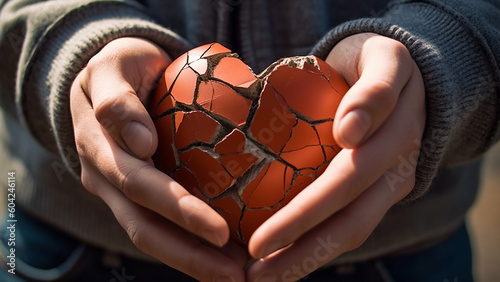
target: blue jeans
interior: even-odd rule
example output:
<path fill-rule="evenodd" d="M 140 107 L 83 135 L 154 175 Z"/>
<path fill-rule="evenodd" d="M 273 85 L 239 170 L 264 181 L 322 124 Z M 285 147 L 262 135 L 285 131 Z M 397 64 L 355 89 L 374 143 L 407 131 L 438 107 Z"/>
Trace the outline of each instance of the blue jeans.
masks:
<path fill-rule="evenodd" d="M 0 269 L 0 281 L 6 282 L 45 281 L 104 282 L 195 281 L 195 280 L 165 265 L 150 263 L 110 253 L 101 249 L 86 245 L 67 235 L 17 210 L 16 237 L 15 255 L 16 259 L 16 275 L 8 273 L 5 261 Z M 414 253 L 402 256 L 386 257 L 364 262 L 320 269 L 301 280 L 306 281 L 341 281 L 345 282 L 356 281 L 452 282 L 460 282 L 473 281 L 472 274 L 472 257 L 469 239 L 465 223 L 461 228 L 439 245 Z M 10 233 L 6 225 L 0 231 L 2 242 L 2 256 L 4 260 L 9 254 L 7 244 Z"/>

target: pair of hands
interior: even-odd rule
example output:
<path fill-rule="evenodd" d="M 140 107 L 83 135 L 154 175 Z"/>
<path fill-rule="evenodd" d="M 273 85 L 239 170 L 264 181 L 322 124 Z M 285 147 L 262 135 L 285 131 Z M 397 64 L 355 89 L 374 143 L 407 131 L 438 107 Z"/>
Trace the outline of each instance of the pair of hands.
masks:
<path fill-rule="evenodd" d="M 322 175 L 256 230 L 246 251 L 229 242 L 229 229 L 224 219 L 204 202 L 193 196 L 177 183 L 155 168 L 151 158 L 157 147 L 157 136 L 154 124 L 144 106 L 157 78 L 171 62 L 171 58 L 155 44 L 139 38 L 120 38 L 107 44 L 77 77 L 72 86 L 70 97 L 76 144 L 82 167 L 81 180 L 86 189 L 106 202 L 119 222 L 139 249 L 168 265 L 202 281 L 293 281 L 301 278 L 345 252 L 359 247 L 372 232 L 389 208 L 407 195 L 415 185 L 415 166 L 409 171 L 400 171 L 400 163 L 404 160 L 414 164 L 419 151 L 419 144 L 425 125 L 424 85 L 419 70 L 406 49 L 400 42 L 367 32 L 346 38 L 337 44 L 326 59 L 346 80 L 351 87 L 341 103 L 336 115 L 333 131 L 336 140 L 344 149 L 334 159 Z"/>

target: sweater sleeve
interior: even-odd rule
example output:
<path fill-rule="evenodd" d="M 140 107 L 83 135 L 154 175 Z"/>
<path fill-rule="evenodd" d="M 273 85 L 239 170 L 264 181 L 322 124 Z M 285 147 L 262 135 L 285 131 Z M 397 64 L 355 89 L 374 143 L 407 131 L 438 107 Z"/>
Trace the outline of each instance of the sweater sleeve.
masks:
<path fill-rule="evenodd" d="M 421 145 L 421 150 L 417 167 L 415 187 L 405 200 L 410 201 L 422 196 L 430 186 L 440 168 L 454 166 L 476 159 L 500 138 L 500 74 L 499 70 L 500 54 L 500 5 L 498 1 L 445 0 L 409 1 L 394 1 L 382 17 L 374 18 L 364 18 L 344 23 L 331 30 L 314 48 L 313 53 L 320 57 L 325 58 L 336 43 L 351 35 L 364 32 L 372 32 L 398 40 L 406 46 L 421 71 L 424 80 L 426 95 L 427 123 Z"/>
<path fill-rule="evenodd" d="M 189 49 L 188 44 L 174 33 L 153 22 L 139 4 L 134 1 L 85 1 L 81 0 L 71 1 L 20 1 L 0 1 L 0 63 L 2 70 L 0 77 L 0 99 L 2 110 L 13 116 L 48 150 L 61 156 L 67 166 L 78 173 L 79 163 L 75 150 L 69 103 L 69 93 L 72 82 L 78 73 L 86 64 L 90 58 L 109 42 L 120 37 L 132 36 L 147 39 L 159 45 L 174 58 Z"/>

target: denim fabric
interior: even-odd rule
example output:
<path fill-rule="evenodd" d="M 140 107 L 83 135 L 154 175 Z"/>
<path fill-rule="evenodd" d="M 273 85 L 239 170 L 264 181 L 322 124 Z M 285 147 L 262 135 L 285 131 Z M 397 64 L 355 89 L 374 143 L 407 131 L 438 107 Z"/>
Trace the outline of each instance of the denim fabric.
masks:
<path fill-rule="evenodd" d="M 392 256 L 356 264 L 335 266 L 317 271 L 302 280 L 304 281 L 319 282 L 333 281 L 340 282 L 394 282 L 467 282 L 474 281 L 472 270 L 472 253 L 470 241 L 466 226 L 464 223 L 460 228 L 449 237 L 439 244 L 416 253 L 399 256 Z"/>
<path fill-rule="evenodd" d="M 167 266 L 132 259 L 82 244 L 69 236 L 54 229 L 22 213 L 22 211 L 17 211 L 16 236 L 16 275 L 9 274 L 3 267 L 0 271 L 0 281 L 5 282 L 45 281 L 98 282 L 121 282 L 132 281 L 136 282 L 177 281 L 196 281 L 191 278 Z M 460 229 L 439 245 L 409 255 L 388 257 L 356 264 L 335 266 L 319 270 L 302 279 L 302 281 L 337 281 L 341 282 L 362 281 L 447 282 L 459 282 L 473 281 L 472 274 L 472 255 L 467 231 L 465 223 Z M 5 225 L 0 231 L 4 252 L 9 233 Z M 22 266 L 23 262 L 30 266 Z"/>

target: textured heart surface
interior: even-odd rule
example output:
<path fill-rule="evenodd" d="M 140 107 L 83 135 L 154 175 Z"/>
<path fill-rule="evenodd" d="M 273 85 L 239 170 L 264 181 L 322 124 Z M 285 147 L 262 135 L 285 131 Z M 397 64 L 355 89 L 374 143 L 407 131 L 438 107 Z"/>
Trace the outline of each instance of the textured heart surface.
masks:
<path fill-rule="evenodd" d="M 205 201 L 224 217 L 231 229 L 233 239 L 245 245 L 257 227 L 288 202 L 322 173 L 333 158 L 341 149 L 335 142 L 333 136 L 333 122 L 337 107 L 348 88 L 342 77 L 328 64 L 313 55 L 280 59 L 257 76 L 236 54 L 216 43 L 198 47 L 177 58 L 166 70 L 153 96 L 150 109 L 159 137 L 158 149 L 154 157 L 155 165 L 178 182 L 190 192 Z"/>

